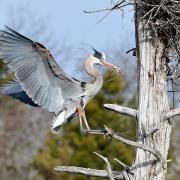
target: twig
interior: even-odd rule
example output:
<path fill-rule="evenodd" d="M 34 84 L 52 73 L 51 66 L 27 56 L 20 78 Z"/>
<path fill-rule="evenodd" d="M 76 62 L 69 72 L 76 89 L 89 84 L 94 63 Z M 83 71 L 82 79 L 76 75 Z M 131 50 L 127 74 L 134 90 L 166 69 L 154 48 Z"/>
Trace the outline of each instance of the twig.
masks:
<path fill-rule="evenodd" d="M 133 56 L 136 56 L 136 48 L 133 48 L 131 49 L 127 51 L 126 50 L 126 54 L 131 53 L 129 52 L 133 51 Z"/>
<path fill-rule="evenodd" d="M 82 12 L 87 13 L 95 13 L 107 11 L 111 10 L 111 8 L 105 8 L 107 9 L 103 9 L 91 11 L 85 11 L 85 10 Z"/>
<path fill-rule="evenodd" d="M 119 113 L 125 115 L 133 117 L 136 117 L 137 113 L 137 110 L 131 108 L 125 107 L 115 104 L 104 104 L 104 107 L 108 109 Z"/>
<path fill-rule="evenodd" d="M 109 177 L 110 180 L 114 180 L 114 177 L 112 171 L 111 166 L 107 158 L 102 155 L 98 154 L 100 153 L 94 152 L 94 154 L 95 154 L 99 157 L 104 161 L 105 161 L 106 164 Z"/>
<path fill-rule="evenodd" d="M 133 175 L 135 174 L 133 173 L 131 167 L 128 166 L 118 159 L 116 158 L 114 158 L 115 161 L 119 163 L 122 167 L 124 167 L 125 170 Z"/>
<path fill-rule="evenodd" d="M 96 24 L 100 23 L 100 22 L 106 18 L 112 11 L 120 9 L 120 10 L 125 7 L 134 4 L 131 2 L 126 2 L 126 0 L 120 0 L 122 1 L 118 1 L 116 4 L 115 3 L 113 7 L 109 8 L 102 9 L 98 10 L 90 11 L 82 11 L 85 13 L 96 13 L 108 11 Z"/>
<path fill-rule="evenodd" d="M 97 13 L 107 11 L 111 11 L 119 9 L 125 6 L 122 4 L 126 2 L 126 0 L 122 0 L 121 2 L 116 3 L 113 7 L 109 8 L 102 9 L 98 10 L 90 11 L 85 11 L 85 10 L 82 12 L 87 13 Z M 128 5 L 133 4 L 131 3 L 125 3 Z"/>
<path fill-rule="evenodd" d="M 166 0 L 162 0 L 162 1 L 157 10 L 153 16 L 152 18 L 156 17 L 160 10 L 160 9 L 163 5 L 165 1 Z"/>

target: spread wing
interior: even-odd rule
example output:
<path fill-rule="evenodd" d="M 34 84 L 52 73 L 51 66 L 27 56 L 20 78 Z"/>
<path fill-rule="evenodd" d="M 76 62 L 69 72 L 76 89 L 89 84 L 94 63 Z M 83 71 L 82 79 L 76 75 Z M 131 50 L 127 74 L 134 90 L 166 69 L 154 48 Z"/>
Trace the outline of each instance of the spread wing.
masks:
<path fill-rule="evenodd" d="M 37 42 L 35 42 L 29 39 L 13 30 L 8 27 L 7 26 L 5 31 L 1 30 L 0 33 L 0 58 L 2 58 L 5 63 L 7 63 L 10 68 L 15 74 L 16 77 L 22 88 L 26 93 L 33 101 L 34 103 L 46 108 L 51 112 L 58 113 L 63 107 L 64 102 L 69 98 L 73 98 L 79 94 L 81 90 L 80 83 L 68 77 L 58 65 L 49 51 L 44 46 Z"/>
<path fill-rule="evenodd" d="M 10 96 L 24 103 L 34 107 L 39 107 L 38 105 L 33 102 L 31 98 L 29 98 L 29 97 L 26 93 L 22 88 L 20 84 L 16 81 L 12 82 L 14 81 L 10 81 L 10 82 L 5 83 L 7 84 L 2 84 L 4 85 L 0 87 L 0 93 L 2 93 L 2 94 Z"/>

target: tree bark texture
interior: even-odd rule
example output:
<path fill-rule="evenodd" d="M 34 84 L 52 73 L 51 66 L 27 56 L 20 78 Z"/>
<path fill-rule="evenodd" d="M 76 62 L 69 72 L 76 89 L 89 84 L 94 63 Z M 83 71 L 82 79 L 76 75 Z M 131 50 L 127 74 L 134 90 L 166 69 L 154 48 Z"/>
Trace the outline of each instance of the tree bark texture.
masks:
<path fill-rule="evenodd" d="M 171 130 L 171 126 L 166 119 L 166 115 L 170 110 L 167 94 L 166 71 L 166 61 L 164 55 L 164 45 L 160 38 L 156 34 L 151 27 L 144 22 L 138 13 L 136 19 L 136 31 L 137 45 L 138 67 L 139 75 L 138 92 L 139 100 L 138 104 L 137 125 L 138 130 L 137 135 L 138 142 L 146 145 L 160 152 L 162 156 L 162 161 L 165 162 L 167 158 L 169 146 L 170 136 Z M 136 180 L 161 180 L 165 179 L 166 167 L 166 162 L 163 167 L 158 162 L 153 165 L 143 166 L 137 169 L 134 176 Z M 154 159 L 154 156 L 150 153 L 141 149 L 137 149 L 134 164 L 140 164 Z M 153 132 L 153 129 L 160 129 L 150 136 L 146 136 L 148 133 Z"/>

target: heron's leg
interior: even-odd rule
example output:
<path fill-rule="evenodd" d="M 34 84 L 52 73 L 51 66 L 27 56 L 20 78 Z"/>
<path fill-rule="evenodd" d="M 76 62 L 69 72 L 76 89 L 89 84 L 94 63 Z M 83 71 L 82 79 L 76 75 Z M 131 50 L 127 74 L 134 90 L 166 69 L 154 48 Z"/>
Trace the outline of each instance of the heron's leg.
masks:
<path fill-rule="evenodd" d="M 79 105 L 77 109 L 78 111 L 80 123 L 80 127 L 81 131 L 85 131 L 84 130 L 82 122 L 83 120 L 85 125 L 87 130 L 90 130 L 89 126 L 87 122 L 85 113 L 84 109 L 80 106 Z"/>
<path fill-rule="evenodd" d="M 90 128 L 87 121 L 84 109 L 83 108 L 83 113 L 82 114 L 84 122 L 86 126 L 87 130 L 90 130 Z"/>
<path fill-rule="evenodd" d="M 80 126 L 80 131 L 83 131 L 84 127 L 83 129 L 82 118 L 82 117 L 80 113 L 79 112 L 79 116 Z"/>
<path fill-rule="evenodd" d="M 105 130 L 101 129 L 103 130 L 94 130 L 90 129 L 88 124 L 87 121 L 85 114 L 85 113 L 84 109 L 80 106 L 78 106 L 77 109 L 79 115 L 80 125 L 80 130 L 84 135 L 84 133 L 87 134 L 94 134 L 101 135 L 105 134 Z M 84 129 L 83 124 L 83 120 L 86 127 L 86 129 Z"/>

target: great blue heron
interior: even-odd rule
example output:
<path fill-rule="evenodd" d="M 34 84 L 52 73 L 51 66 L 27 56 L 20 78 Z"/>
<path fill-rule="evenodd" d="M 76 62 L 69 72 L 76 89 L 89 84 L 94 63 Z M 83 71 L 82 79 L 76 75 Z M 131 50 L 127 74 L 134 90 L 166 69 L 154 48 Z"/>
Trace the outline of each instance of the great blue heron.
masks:
<path fill-rule="evenodd" d="M 101 88 L 103 84 L 103 76 L 92 66 L 95 64 L 99 64 L 109 68 L 113 68 L 119 72 L 119 68 L 105 60 L 105 54 L 94 49 L 94 54 L 87 57 L 85 61 L 85 68 L 86 72 L 94 78 L 93 83 L 88 83 L 84 81 L 79 81 L 73 78 L 68 77 L 66 73 L 61 69 L 54 59 L 49 50 L 44 47 L 43 45 L 28 38 L 22 35 L 6 26 L 6 30 L 0 30 L 0 57 L 8 66 L 15 75 L 15 81 L 7 84 L 1 88 L 1 92 L 6 95 L 12 96 L 12 97 L 17 99 L 26 104 L 37 107 L 43 107 L 54 113 L 54 117 L 53 121 L 52 130 L 57 132 L 63 124 L 71 120 L 74 116 L 79 115 L 80 124 L 80 128 L 82 131 L 85 130 L 83 126 L 85 126 L 86 130 L 90 130 L 89 126 L 86 119 L 84 108 L 88 101 L 92 98 L 98 93 Z"/>

